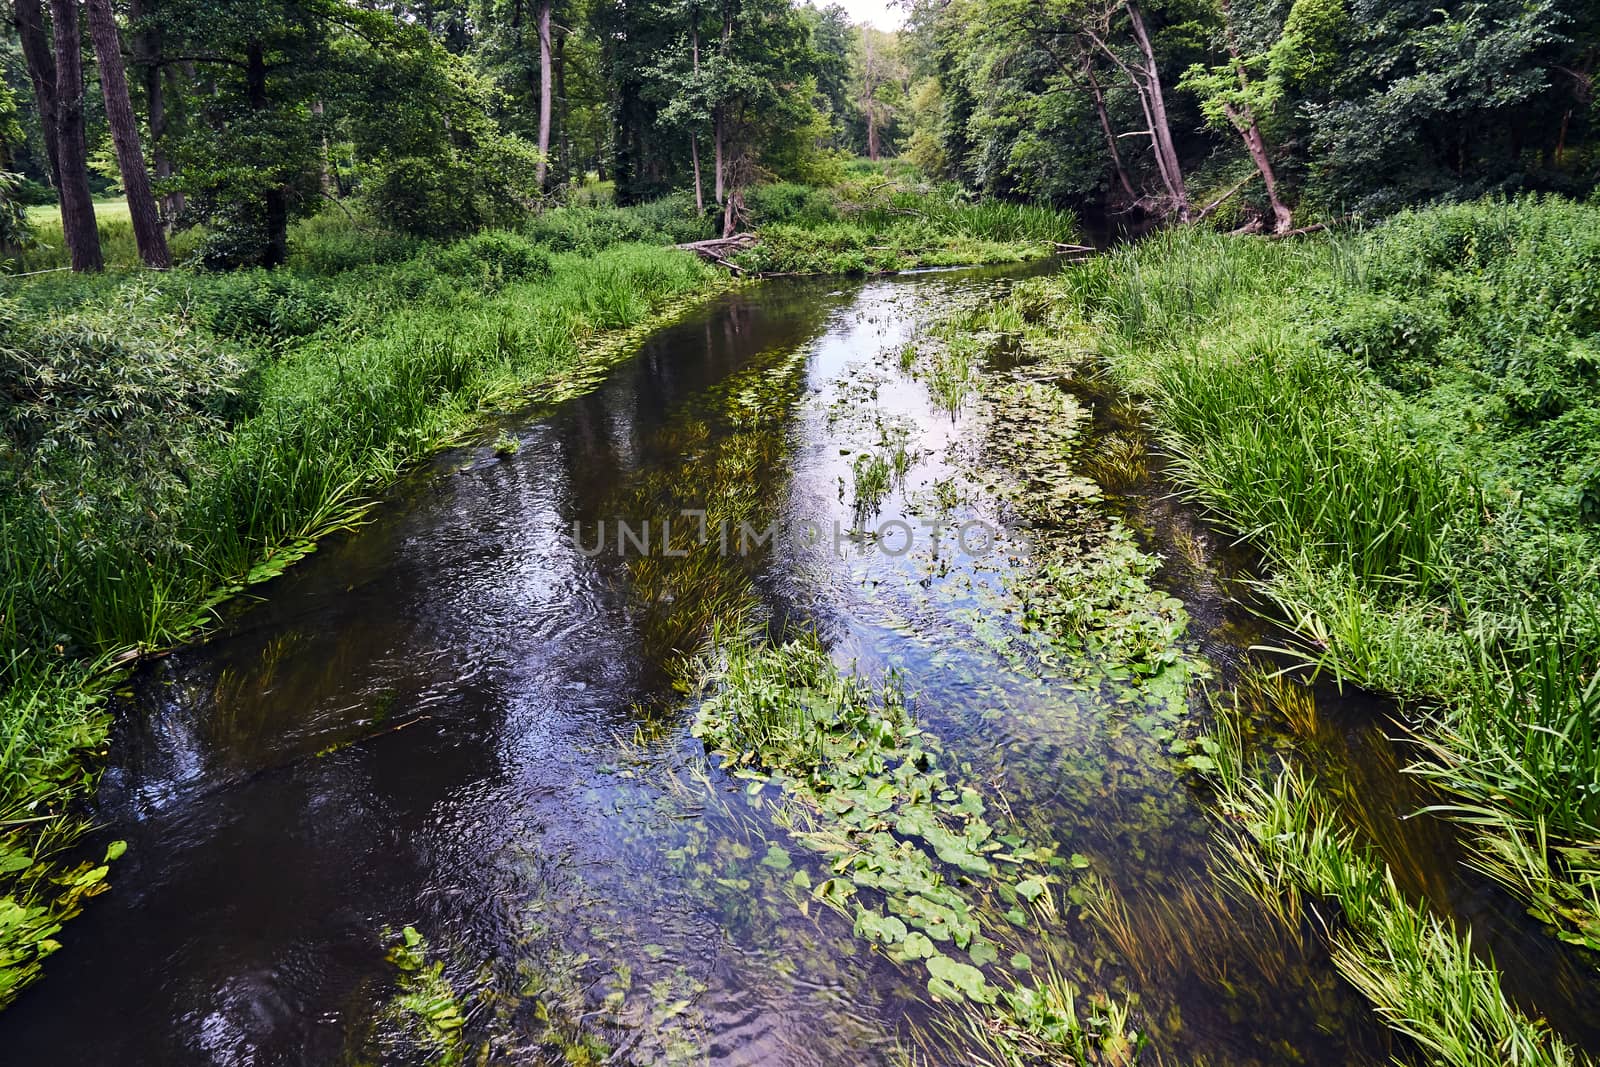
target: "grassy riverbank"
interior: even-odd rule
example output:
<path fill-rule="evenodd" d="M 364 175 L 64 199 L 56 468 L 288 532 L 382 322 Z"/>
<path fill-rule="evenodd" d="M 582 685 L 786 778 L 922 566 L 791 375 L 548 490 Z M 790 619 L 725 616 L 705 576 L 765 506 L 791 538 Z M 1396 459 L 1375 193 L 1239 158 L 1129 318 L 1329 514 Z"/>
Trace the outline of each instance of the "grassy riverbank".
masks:
<path fill-rule="evenodd" d="M 1014 263 L 1049 256 L 1061 245 L 1080 241 L 1075 216 L 1052 208 L 995 201 L 973 201 L 957 185 L 931 185 L 870 171 L 826 190 L 780 184 L 753 190 L 750 203 L 759 244 L 734 258 L 741 267 L 759 274 L 869 274 L 928 267 Z"/>
<path fill-rule="evenodd" d="M 0 391 L 4 394 L 0 570 L 0 816 L 7 834 L 0 842 L 0 1005 L 37 974 L 63 919 L 104 882 L 105 870 L 91 865 L 66 874 L 49 857 L 76 836 L 77 823 L 66 814 L 92 786 L 109 725 L 98 702 L 109 668 L 143 650 L 172 645 L 206 624 L 221 601 L 308 551 L 316 537 L 354 521 L 373 494 L 419 457 L 474 430 L 486 410 L 579 391 L 606 365 L 608 351 L 679 304 L 724 284 L 724 277 L 681 251 L 606 240 L 556 254 L 518 233 L 487 233 L 449 245 L 425 245 L 357 230 L 341 218 L 323 217 L 298 231 L 292 266 L 276 273 L 45 275 L 9 289 L 0 300 Z"/>
<path fill-rule="evenodd" d="M 1082 240 L 1073 213 L 1047 207 L 973 198 L 955 184 L 931 184 L 896 168 L 863 166 L 829 188 L 783 183 L 755 187 L 748 192 L 746 225 L 759 235 L 759 242 L 732 260 L 743 270 L 758 274 L 872 274 L 921 268 L 1007 264 L 1041 259 Z M 604 192 L 527 219 L 516 233 L 549 252 L 596 252 L 620 243 L 662 245 L 704 240 L 718 235 L 719 218 L 695 213 L 692 197 L 682 192 L 645 204 L 621 207 L 608 203 Z M 344 217 L 334 212 L 301 227 L 301 266 L 318 273 L 360 265 L 362 256 L 380 244 L 390 258 L 419 254 L 426 245 L 411 238 L 364 236 Z M 14 273 L 63 269 L 65 258 L 58 211 L 53 206 L 29 210 L 37 241 L 11 261 Z M 131 268 L 139 262 L 124 201 L 97 202 L 98 228 L 108 264 Z M 204 242 L 203 229 L 175 233 L 172 242 L 175 261 L 194 255 Z"/>
<path fill-rule="evenodd" d="M 1172 232 L 1108 255 L 1013 297 L 1032 334 L 1092 349 L 1119 385 L 1144 399 L 1175 476 L 1226 526 L 1244 533 L 1271 565 L 1267 589 L 1302 636 L 1307 659 L 1403 699 L 1422 774 L 1432 779 L 1476 841 L 1478 865 L 1508 885 L 1562 939 L 1600 950 L 1600 405 L 1600 206 L 1531 201 L 1477 203 L 1400 216 L 1366 233 L 1294 243 L 1233 239 L 1191 230 Z M 1416 985 L 1401 964 L 1442 979 L 1443 941 L 1401 895 L 1375 896 L 1382 870 L 1337 894 L 1312 864 L 1279 859 L 1268 866 L 1278 888 L 1330 899 L 1350 916 L 1358 903 L 1377 909 L 1368 934 L 1398 955 L 1367 958 L 1361 986 L 1402 1029 L 1449 1030 L 1449 1018 L 1417 1021 L 1427 1005 L 1386 1003 L 1376 993 L 1385 982 Z M 1296 853 L 1336 852 L 1365 869 L 1375 861 L 1335 823 L 1332 805 L 1295 801 L 1303 817 L 1288 827 Z M 1271 789 L 1233 789 L 1235 803 L 1267 820 Z M 1481 984 L 1468 1015 L 1490 1032 L 1478 1009 L 1505 1000 Z M 1562 1062 L 1558 1046 L 1538 1056 L 1505 1062 Z M 1403 920 L 1419 933 L 1408 941 L 1392 936 Z M 1480 1062 L 1441 1048 L 1446 1063 Z"/>

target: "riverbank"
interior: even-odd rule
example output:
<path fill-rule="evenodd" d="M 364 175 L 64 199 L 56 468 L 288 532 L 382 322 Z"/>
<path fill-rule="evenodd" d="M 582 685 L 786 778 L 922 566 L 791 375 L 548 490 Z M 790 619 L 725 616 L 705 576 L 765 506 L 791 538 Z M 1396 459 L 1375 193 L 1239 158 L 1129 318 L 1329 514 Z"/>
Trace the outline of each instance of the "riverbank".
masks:
<path fill-rule="evenodd" d="M 740 273 L 755 275 L 868 275 L 918 269 L 1022 263 L 1081 248 L 1081 232 L 1074 214 L 1044 206 L 976 199 L 955 183 L 931 183 L 902 168 L 857 162 L 843 179 L 826 187 L 777 182 L 748 189 L 741 224 L 753 233 L 754 241 L 722 264 Z M 665 245 L 707 241 L 721 233 L 717 213 L 696 213 L 692 196 L 679 192 L 649 202 L 621 207 L 608 202 L 608 189 L 577 202 L 529 215 L 516 234 L 550 253 L 595 253 L 622 243 Z M 356 222 L 362 209 L 356 202 L 354 216 L 333 209 L 297 227 L 295 267 L 318 275 L 358 268 L 369 254 L 384 262 L 422 255 L 430 245 L 420 240 L 371 230 L 371 222 Z M 66 261 L 58 213 L 52 206 L 29 210 L 35 241 L 10 261 L 13 272 L 65 271 Z M 124 201 L 108 200 L 97 203 L 99 233 L 108 265 L 135 268 L 138 258 Z M 171 243 L 176 263 L 199 256 L 207 241 L 204 228 L 175 232 Z M 60 283 L 73 293 L 84 283 L 78 278 Z"/>
<path fill-rule="evenodd" d="M 59 860 L 83 828 L 78 803 L 92 791 L 110 725 L 101 703 L 117 665 L 188 639 L 211 621 L 221 603 L 313 549 L 317 538 L 358 521 L 374 494 L 417 460 L 481 427 L 483 412 L 568 396 L 591 385 L 633 338 L 727 281 L 684 252 L 616 243 L 594 254 L 552 253 L 520 235 L 495 232 L 432 248 L 363 232 L 323 219 L 300 230 L 292 265 L 278 273 L 45 275 L 0 297 L 0 387 L 7 397 L 0 518 L 7 534 L 0 558 L 0 682 L 0 816 L 7 834 L 0 842 L 0 1005 L 36 976 L 64 921 L 105 884 L 106 867 L 88 863 L 65 871 Z"/>
<path fill-rule="evenodd" d="M 1558 937 L 1591 950 L 1600 948 L 1600 679 L 1600 531 L 1600 359 L 1600 207 L 1533 201 L 1470 204 L 1401 216 L 1363 234 L 1298 243 L 1237 240 L 1190 230 L 1167 233 L 1085 264 L 1012 297 L 1030 335 L 1094 352 L 1117 385 L 1143 399 L 1175 477 L 1226 527 L 1243 533 L 1270 563 L 1265 590 L 1299 632 L 1304 662 L 1402 697 L 1418 765 L 1474 839 L 1477 866 L 1509 886 Z M 1238 755 L 1223 785 L 1225 808 L 1266 852 L 1258 881 L 1273 893 L 1330 902 L 1345 918 L 1341 966 L 1388 1019 L 1452 1062 L 1570 1062 L 1570 1052 L 1505 1000 L 1493 969 L 1473 962 L 1462 938 L 1398 892 L 1350 819 L 1308 779 L 1279 777 L 1259 751 Z"/>

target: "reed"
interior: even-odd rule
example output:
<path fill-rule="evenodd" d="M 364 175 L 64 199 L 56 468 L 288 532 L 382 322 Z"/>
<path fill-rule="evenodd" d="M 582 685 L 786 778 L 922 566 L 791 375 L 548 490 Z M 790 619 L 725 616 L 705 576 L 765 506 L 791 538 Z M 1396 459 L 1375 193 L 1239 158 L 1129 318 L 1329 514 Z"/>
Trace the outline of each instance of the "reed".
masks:
<path fill-rule="evenodd" d="M 1217 522 L 1245 534 L 1272 564 L 1266 590 L 1301 636 L 1297 654 L 1325 669 L 1410 699 L 1409 721 L 1428 757 L 1416 768 L 1456 799 L 1442 809 L 1475 827 L 1483 856 L 1520 855 L 1516 842 L 1545 842 L 1551 853 L 1504 876 L 1524 896 L 1531 877 L 1555 877 L 1537 896 L 1560 901 L 1566 933 L 1596 928 L 1592 886 L 1563 857 L 1600 841 L 1600 573 L 1597 535 L 1600 389 L 1572 354 L 1587 352 L 1600 280 L 1584 265 L 1600 254 L 1600 209 L 1558 200 L 1477 203 L 1404 215 L 1370 232 L 1300 243 L 1232 240 L 1192 229 L 1170 232 L 1067 270 L 1040 331 L 1085 330 L 1117 382 L 1145 400 L 1171 473 Z"/>

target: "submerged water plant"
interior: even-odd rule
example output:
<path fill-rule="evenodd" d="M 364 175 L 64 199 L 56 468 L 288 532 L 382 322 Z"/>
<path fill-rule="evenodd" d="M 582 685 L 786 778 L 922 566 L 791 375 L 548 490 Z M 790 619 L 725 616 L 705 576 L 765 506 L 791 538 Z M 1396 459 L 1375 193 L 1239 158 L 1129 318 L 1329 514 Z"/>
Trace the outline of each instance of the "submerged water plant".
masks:
<path fill-rule="evenodd" d="M 954 1005 L 988 1041 L 1073 1055 L 1098 1031 L 1102 1047 L 1134 1048 L 1137 1040 L 1120 1015 L 1114 1028 L 1079 1022 L 1068 985 L 1057 975 L 1035 976 L 1032 961 L 1043 926 L 1059 921 L 1062 888 L 1088 861 L 1060 855 L 1052 845 L 1031 844 L 1014 828 L 993 820 L 980 790 L 942 768 L 944 753 L 937 739 L 917 726 L 892 675 L 880 688 L 837 668 L 814 635 L 768 645 L 747 630 L 716 633 L 702 664 L 699 704 L 691 731 L 722 759 L 724 772 L 749 781 L 751 790 L 774 788 L 787 804 L 790 837 L 827 863 L 830 876 L 813 885 L 802 870 L 794 877 L 811 899 L 852 919 L 855 935 L 898 963 L 922 973 L 931 998 Z"/>

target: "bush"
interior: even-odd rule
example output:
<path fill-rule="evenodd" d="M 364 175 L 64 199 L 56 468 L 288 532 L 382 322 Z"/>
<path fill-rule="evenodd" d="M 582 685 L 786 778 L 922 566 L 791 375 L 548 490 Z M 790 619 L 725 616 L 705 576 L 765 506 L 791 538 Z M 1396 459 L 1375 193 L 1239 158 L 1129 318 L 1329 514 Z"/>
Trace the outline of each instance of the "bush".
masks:
<path fill-rule="evenodd" d="M 436 255 L 435 261 L 442 272 L 458 276 L 476 278 L 487 291 L 493 291 L 508 283 L 546 276 L 552 271 L 551 255 L 524 236 L 506 231 L 490 231 L 456 242 Z"/>
<path fill-rule="evenodd" d="M 839 221 L 839 211 L 831 195 L 823 190 L 792 183 L 779 183 L 754 187 L 747 192 L 746 201 L 758 226 L 776 223 L 820 225 Z"/>
<path fill-rule="evenodd" d="M 474 176 L 465 164 L 452 160 L 444 161 L 423 157 L 386 158 L 373 166 L 363 181 L 364 199 L 379 221 L 401 232 L 419 237 L 448 238 L 467 233 L 483 223 L 475 198 L 462 192 L 474 186 Z"/>
<path fill-rule="evenodd" d="M 702 239 L 711 236 L 710 219 L 695 214 L 691 195 L 679 193 L 643 204 L 624 208 L 610 206 L 557 208 L 529 218 L 522 226 L 522 233 L 553 252 L 578 252 L 592 254 L 621 243 L 671 244 Z"/>
<path fill-rule="evenodd" d="M 330 206 L 329 210 L 296 224 L 290 231 L 290 263 L 297 273 L 331 276 L 371 264 L 393 263 L 411 258 L 421 251 L 423 243 L 415 237 L 368 227 L 356 222 L 339 210 Z"/>
<path fill-rule="evenodd" d="M 825 273 L 860 274 L 875 270 L 891 269 L 898 264 L 898 255 L 892 247 L 868 248 L 876 235 L 871 231 L 846 222 L 817 226 L 773 225 L 762 228 L 760 244 L 739 255 L 739 263 L 750 270 L 766 273 Z"/>
<path fill-rule="evenodd" d="M 326 289 L 283 271 L 275 272 L 258 269 L 200 280 L 193 291 L 197 316 L 213 333 L 226 338 L 275 344 L 309 335 L 339 320 L 344 310 L 343 302 Z"/>

